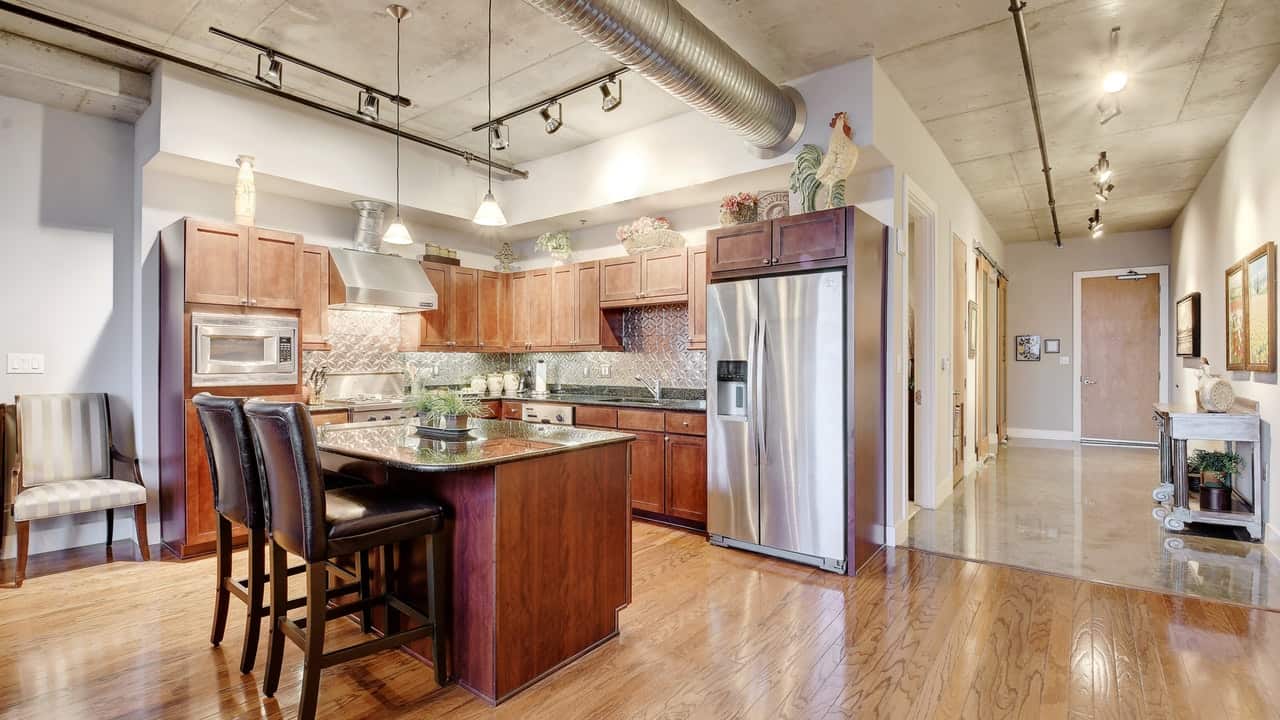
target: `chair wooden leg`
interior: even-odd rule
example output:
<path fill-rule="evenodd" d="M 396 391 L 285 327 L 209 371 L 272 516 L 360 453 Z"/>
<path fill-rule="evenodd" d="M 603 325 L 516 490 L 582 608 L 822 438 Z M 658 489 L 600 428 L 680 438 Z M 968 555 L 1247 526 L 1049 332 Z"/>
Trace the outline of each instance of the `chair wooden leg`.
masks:
<path fill-rule="evenodd" d="M 288 573 L 286 552 L 273 539 L 268 539 L 270 551 L 270 565 L 269 569 L 271 590 L 268 638 L 269 644 L 267 667 L 263 683 L 263 694 L 267 697 L 273 697 L 278 687 L 283 659 L 285 637 L 280 625 L 286 615 L 288 600 Z"/>
<path fill-rule="evenodd" d="M 17 559 L 15 583 L 15 587 L 21 587 L 25 580 L 27 565 L 29 542 L 29 529 L 30 521 L 16 521 L 17 547 Z"/>
<path fill-rule="evenodd" d="M 448 654 L 450 639 L 448 635 L 449 624 L 446 619 L 448 598 L 447 589 L 441 579 L 447 577 L 448 547 L 442 534 L 427 535 L 428 553 L 428 590 L 429 616 L 434 627 L 432 634 L 433 662 L 437 684 L 443 688 L 449 681 Z"/>
<path fill-rule="evenodd" d="M 248 555 L 247 604 L 245 630 L 240 667 L 242 675 L 251 672 L 254 666 L 259 642 L 261 624 L 264 616 L 264 592 L 266 581 L 266 537 L 264 529 L 250 530 L 247 557 Z"/>
<path fill-rule="evenodd" d="M 150 561 L 150 551 L 147 530 L 147 517 L 146 504 L 145 503 L 134 506 L 134 517 L 136 538 L 139 548 L 141 561 Z"/>
<path fill-rule="evenodd" d="M 322 670 L 327 602 L 326 590 L 327 584 L 327 572 L 323 562 L 307 564 L 307 594 L 303 679 L 297 714 L 298 720 L 313 720 L 316 714 L 318 699 L 320 675 Z"/>
<path fill-rule="evenodd" d="M 231 522 L 219 514 L 216 520 L 217 524 L 216 539 L 216 573 L 215 606 L 210 641 L 214 647 L 220 645 L 224 636 L 228 613 L 230 592 L 227 587 L 231 574 L 232 553 Z"/>
<path fill-rule="evenodd" d="M 396 594 L 396 580 L 395 545 L 382 545 L 381 550 L 381 565 L 383 588 L 384 594 Z M 391 635 L 400 631 L 400 613 L 389 604 L 385 604 L 386 622 L 385 634 Z"/>
<path fill-rule="evenodd" d="M 368 550 L 364 550 L 357 554 L 357 569 L 360 599 L 368 600 L 371 594 L 370 585 L 370 566 Z M 366 607 L 361 614 L 361 624 L 362 632 L 369 634 L 372 630 L 372 608 Z"/>
<path fill-rule="evenodd" d="M 113 541 L 114 513 L 113 507 L 106 510 L 106 546 L 109 551 L 112 547 Z"/>

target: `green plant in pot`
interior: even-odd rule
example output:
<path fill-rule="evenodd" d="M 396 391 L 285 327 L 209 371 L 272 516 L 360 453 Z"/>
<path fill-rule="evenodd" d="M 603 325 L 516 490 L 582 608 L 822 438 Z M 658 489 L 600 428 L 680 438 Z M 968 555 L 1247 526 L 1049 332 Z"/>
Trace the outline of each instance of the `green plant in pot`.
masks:
<path fill-rule="evenodd" d="M 1199 493 L 1201 510 L 1220 512 L 1228 512 L 1231 508 L 1231 477 L 1239 471 L 1242 463 L 1240 456 L 1233 452 L 1197 450 L 1190 461 L 1190 466 L 1200 472 L 1201 480 Z"/>
<path fill-rule="evenodd" d="M 464 396 L 454 390 L 436 389 L 421 392 L 413 398 L 412 404 L 418 415 L 424 422 L 448 429 L 462 429 L 467 427 L 468 417 L 487 417 L 491 412 L 476 398 Z"/>

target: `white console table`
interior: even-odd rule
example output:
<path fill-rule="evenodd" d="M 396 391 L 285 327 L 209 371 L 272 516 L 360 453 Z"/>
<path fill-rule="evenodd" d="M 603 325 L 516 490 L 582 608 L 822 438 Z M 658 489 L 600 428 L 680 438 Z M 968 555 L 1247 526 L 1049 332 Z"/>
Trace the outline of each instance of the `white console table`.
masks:
<path fill-rule="evenodd" d="M 1238 399 L 1231 411 L 1224 413 L 1210 413 L 1199 408 L 1173 406 L 1161 403 L 1154 406 L 1154 419 L 1160 434 L 1161 482 L 1153 492 L 1153 499 L 1159 504 L 1152 513 L 1169 530 L 1182 531 L 1189 522 L 1206 523 L 1244 527 L 1254 540 L 1261 540 L 1263 531 L 1262 506 L 1265 500 L 1265 490 L 1262 470 L 1260 421 L 1257 402 Z M 1187 475 L 1187 440 L 1223 441 L 1230 451 L 1240 454 L 1242 462 L 1241 469 L 1232 483 L 1232 506 L 1249 508 L 1227 512 L 1201 511 L 1198 500 L 1191 498 Z"/>

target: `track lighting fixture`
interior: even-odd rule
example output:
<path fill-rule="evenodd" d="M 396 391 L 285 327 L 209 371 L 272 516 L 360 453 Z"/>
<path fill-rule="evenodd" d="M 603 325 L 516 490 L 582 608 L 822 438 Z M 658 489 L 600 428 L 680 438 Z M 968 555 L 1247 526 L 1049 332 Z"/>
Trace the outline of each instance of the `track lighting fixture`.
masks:
<path fill-rule="evenodd" d="M 276 89 L 281 89 L 283 84 L 283 67 L 281 61 L 272 54 L 268 53 L 266 54 L 259 54 L 258 60 L 257 79 L 261 82 Z M 267 66 L 264 70 L 263 65 L 264 60 L 267 61 Z"/>
<path fill-rule="evenodd" d="M 1088 226 L 1092 239 L 1102 238 L 1104 226 L 1100 213 L 1100 209 L 1095 208 L 1093 215 L 1088 219 Z"/>
<path fill-rule="evenodd" d="M 394 103 L 396 110 L 396 143 L 395 147 L 396 169 L 395 187 L 396 193 L 396 214 L 391 224 L 384 233 L 383 242 L 394 245 L 407 245 L 412 244 L 412 238 L 400 215 L 400 103 Z M 401 73 L 400 30 L 402 21 L 411 15 L 409 9 L 403 6 L 392 4 L 385 9 L 396 21 L 396 97 L 399 98 L 401 93 Z"/>
<path fill-rule="evenodd" d="M 602 82 L 599 87 L 602 95 L 602 110 L 605 112 L 610 112 L 618 108 L 622 103 L 622 82 L 621 78 L 609 78 Z M 611 90 L 609 86 L 611 82 L 617 86 L 616 96 Z"/>
<path fill-rule="evenodd" d="M 367 90 L 363 90 L 358 93 L 358 114 L 372 122 L 377 122 L 379 119 L 380 102 L 378 96 L 372 92 Z"/>
<path fill-rule="evenodd" d="M 504 226 L 507 222 L 504 214 L 492 190 L 492 165 L 489 164 L 487 176 L 488 184 L 487 191 L 480 204 L 473 219 L 473 223 L 484 226 Z M 488 4 L 487 81 L 487 95 L 488 117 L 490 127 L 495 131 L 498 126 L 492 124 L 492 53 L 493 31 L 493 1 L 489 0 Z M 492 159 L 493 143 L 490 142 L 488 152 L 490 162 Z"/>
<path fill-rule="evenodd" d="M 544 122 L 544 129 L 547 134 L 553 134 L 559 130 L 563 125 L 562 114 L 562 108 L 560 102 L 556 101 L 541 109 L 539 113 Z M 557 114 L 553 117 L 550 110 L 554 105 Z"/>
<path fill-rule="evenodd" d="M 1112 172 L 1107 155 L 1107 151 L 1101 151 L 1098 160 L 1090 170 L 1097 184 L 1104 184 L 1109 182 L 1112 176 Z"/>
<path fill-rule="evenodd" d="M 1099 201 L 1104 203 L 1108 201 L 1110 193 L 1114 190 L 1114 185 L 1108 182 L 1100 182 L 1095 184 L 1095 196 Z"/>
<path fill-rule="evenodd" d="M 1126 87 L 1128 78 L 1127 71 L 1119 54 L 1119 39 L 1120 27 L 1112 27 L 1110 35 L 1110 50 L 1108 60 L 1104 70 L 1102 85 L 1104 92 L 1111 94 L 1118 93 Z"/>
<path fill-rule="evenodd" d="M 509 146 L 509 132 L 504 124 L 499 123 L 490 127 L 490 147 L 494 150 L 501 151 L 506 150 Z"/>

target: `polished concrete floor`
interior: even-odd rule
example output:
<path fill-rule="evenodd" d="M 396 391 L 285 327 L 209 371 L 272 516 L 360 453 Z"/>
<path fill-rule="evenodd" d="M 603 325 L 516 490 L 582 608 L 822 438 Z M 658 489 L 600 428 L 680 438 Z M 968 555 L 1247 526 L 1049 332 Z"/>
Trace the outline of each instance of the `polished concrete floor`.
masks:
<path fill-rule="evenodd" d="M 1215 527 L 1217 537 L 1165 531 L 1152 514 L 1151 492 L 1158 480 L 1158 456 L 1156 450 L 1091 446 L 1057 442 L 1014 440 L 996 458 L 958 486 L 955 493 L 934 510 L 920 509 L 910 520 L 908 545 L 920 549 L 1080 578 L 1280 610 L 1280 558 L 1262 544 L 1225 538 Z"/>

